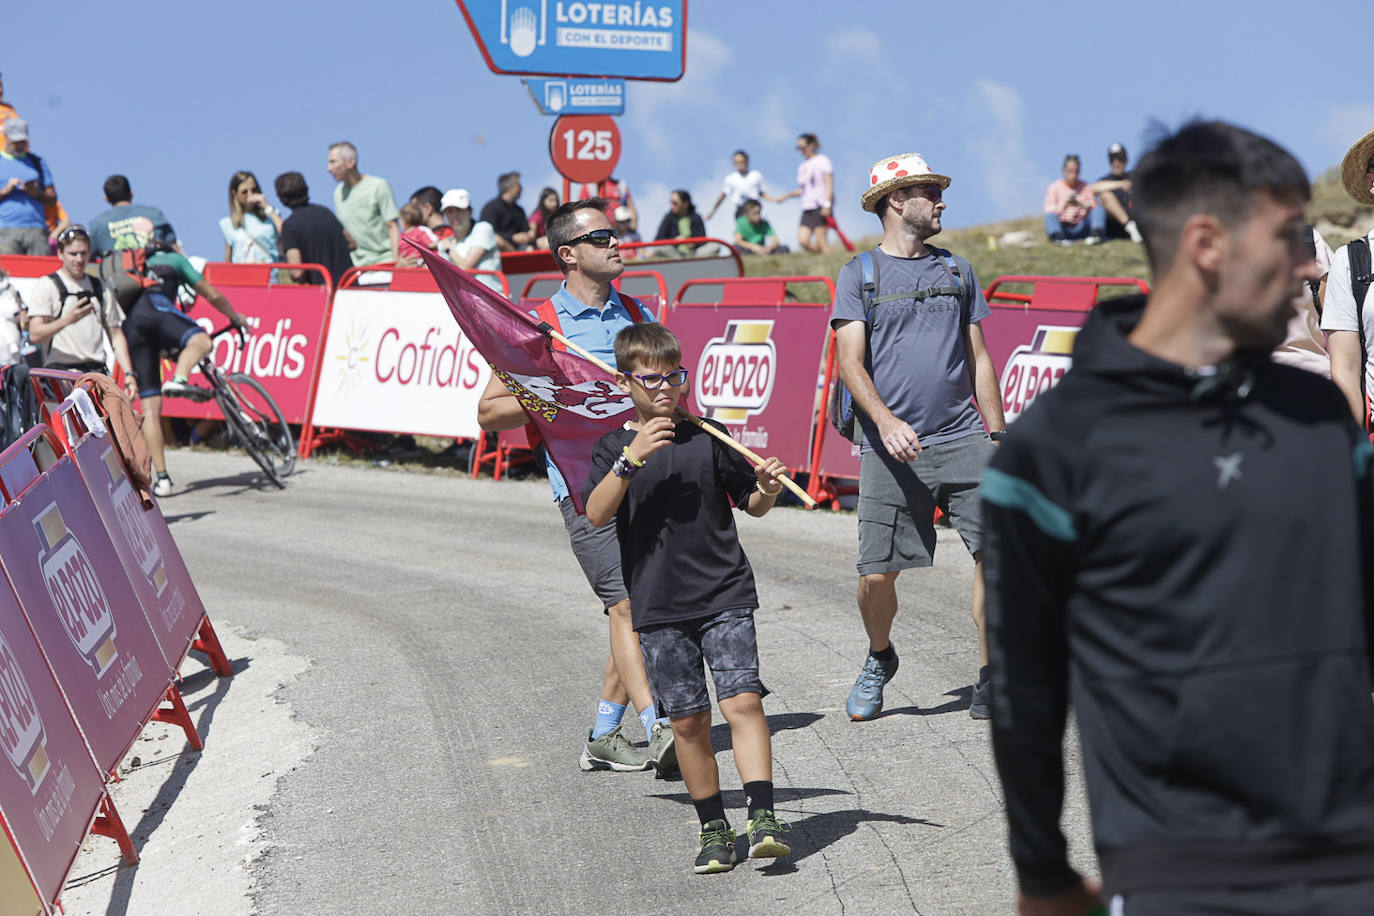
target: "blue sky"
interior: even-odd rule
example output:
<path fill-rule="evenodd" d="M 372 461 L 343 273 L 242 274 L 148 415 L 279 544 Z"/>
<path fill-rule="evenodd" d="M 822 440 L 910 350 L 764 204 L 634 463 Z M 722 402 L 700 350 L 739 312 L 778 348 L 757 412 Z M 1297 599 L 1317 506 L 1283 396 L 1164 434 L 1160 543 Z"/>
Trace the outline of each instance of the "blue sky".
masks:
<path fill-rule="evenodd" d="M 618 171 L 638 200 L 642 231 L 652 235 L 672 187 L 687 188 L 705 213 L 737 147 L 747 148 L 774 192 L 794 186 L 797 132 L 816 132 L 836 167 L 839 222 L 852 236 L 876 230 L 876 220 L 857 206 L 870 164 L 883 156 L 916 150 L 952 179 L 946 225 L 961 226 L 1036 212 L 1065 152 L 1081 153 L 1089 179 L 1106 170 L 1105 149 L 1119 139 L 1136 158 L 1152 117 L 1172 125 L 1193 114 L 1226 118 L 1267 134 L 1291 149 L 1313 175 L 1337 163 L 1348 146 L 1374 124 L 1374 104 L 1357 72 L 1370 51 L 1366 7 L 1349 4 L 1166 2 L 1142 4 L 986 2 L 969 4 L 693 0 L 689 5 L 687 74 L 676 84 L 631 82 L 621 126 L 625 148 Z M 526 210 L 555 175 L 546 150 L 552 119 L 537 113 L 519 78 L 489 73 L 453 0 L 408 0 L 404 3 L 241 0 L 235 4 L 75 0 L 62 4 L 62 21 L 7 44 L 0 62 L 6 97 L 30 121 L 34 150 L 49 160 L 63 202 L 78 222 L 104 209 L 100 184 L 113 171 L 129 175 L 138 201 L 163 207 L 192 254 L 223 257 L 217 219 L 227 214 L 227 181 L 235 169 L 251 169 L 268 190 L 275 175 L 294 168 L 306 174 L 315 201 L 328 204 L 332 183 L 324 168 L 328 143 L 347 138 L 359 146 L 361 170 L 386 177 L 401 201 L 422 184 L 469 188 L 479 203 L 494 195 L 496 174 L 513 168 L 524 173 Z M 787 243 L 795 237 L 796 199 L 765 210 Z M 724 206 L 707 228 L 724 236 L 732 223 Z"/>

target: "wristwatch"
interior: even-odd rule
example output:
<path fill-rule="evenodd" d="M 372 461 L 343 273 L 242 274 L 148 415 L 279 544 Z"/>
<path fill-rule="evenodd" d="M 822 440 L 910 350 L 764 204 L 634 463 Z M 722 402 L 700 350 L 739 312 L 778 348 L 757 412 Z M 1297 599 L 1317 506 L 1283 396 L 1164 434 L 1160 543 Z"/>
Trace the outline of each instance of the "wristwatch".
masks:
<path fill-rule="evenodd" d="M 1001 429 L 1000 430 L 990 431 L 988 434 L 991 441 L 999 442 L 1005 439 L 1007 433 L 1006 429 Z"/>

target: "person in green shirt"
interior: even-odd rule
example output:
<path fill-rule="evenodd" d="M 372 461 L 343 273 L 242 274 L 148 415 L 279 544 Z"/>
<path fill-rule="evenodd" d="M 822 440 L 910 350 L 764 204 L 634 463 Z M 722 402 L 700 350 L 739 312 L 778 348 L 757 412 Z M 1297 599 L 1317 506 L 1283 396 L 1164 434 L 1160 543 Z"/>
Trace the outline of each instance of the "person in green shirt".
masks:
<path fill-rule="evenodd" d="M 749 199 L 743 205 L 743 214 L 737 218 L 734 239 L 736 246 L 745 252 L 762 255 L 779 253 L 779 240 L 771 224 L 762 218 L 760 200 Z"/>
<path fill-rule="evenodd" d="M 327 170 L 338 183 L 333 192 L 334 211 L 356 246 L 351 254 L 353 264 L 357 266 L 396 262 L 398 256 L 400 231 L 397 222 L 399 214 L 389 182 L 377 176 L 361 174 L 357 169 L 357 150 L 350 142 L 338 142 L 329 147 Z"/>

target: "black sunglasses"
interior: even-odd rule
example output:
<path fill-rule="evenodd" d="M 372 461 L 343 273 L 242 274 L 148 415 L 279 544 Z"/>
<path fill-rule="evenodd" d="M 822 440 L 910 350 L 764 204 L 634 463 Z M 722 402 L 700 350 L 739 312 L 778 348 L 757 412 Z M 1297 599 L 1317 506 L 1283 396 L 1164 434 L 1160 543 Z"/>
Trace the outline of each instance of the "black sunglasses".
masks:
<path fill-rule="evenodd" d="M 609 247 L 612 240 L 618 240 L 619 236 L 616 230 L 607 228 L 595 230 L 570 240 L 564 244 L 571 246 L 584 242 L 603 248 Z"/>

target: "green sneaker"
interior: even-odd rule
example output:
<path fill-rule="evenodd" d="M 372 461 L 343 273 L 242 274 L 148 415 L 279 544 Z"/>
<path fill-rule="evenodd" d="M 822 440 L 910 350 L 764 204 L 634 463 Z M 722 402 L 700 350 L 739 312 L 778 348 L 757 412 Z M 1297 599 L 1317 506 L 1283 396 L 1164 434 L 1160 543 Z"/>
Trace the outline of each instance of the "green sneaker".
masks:
<path fill-rule="evenodd" d="M 618 725 L 615 729 L 596 739 L 590 738 L 590 731 L 578 765 L 582 771 L 607 770 L 622 772 L 645 771 L 654 765 L 644 752 L 632 746 L 622 733 Z"/>
<path fill-rule="evenodd" d="M 695 862 L 694 871 L 699 874 L 730 871 L 736 863 L 736 833 L 725 820 L 714 820 L 703 826 L 699 836 L 700 850 Z"/>
<path fill-rule="evenodd" d="M 791 831 L 791 825 L 778 820 L 772 811 L 762 810 L 757 817 L 748 821 L 746 825 L 749 843 L 749 858 L 772 858 L 789 855 L 791 851 L 790 846 L 781 839 L 781 834 Z"/>
<path fill-rule="evenodd" d="M 670 725 L 656 722 L 652 726 L 647 752 L 651 763 L 656 772 L 656 779 L 677 779 L 681 776 L 676 754 L 674 734 Z"/>

